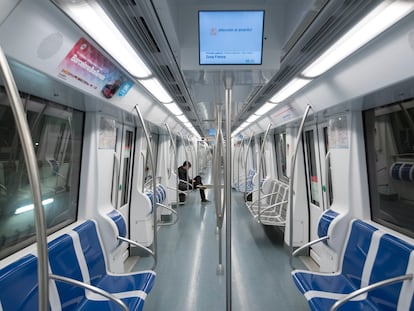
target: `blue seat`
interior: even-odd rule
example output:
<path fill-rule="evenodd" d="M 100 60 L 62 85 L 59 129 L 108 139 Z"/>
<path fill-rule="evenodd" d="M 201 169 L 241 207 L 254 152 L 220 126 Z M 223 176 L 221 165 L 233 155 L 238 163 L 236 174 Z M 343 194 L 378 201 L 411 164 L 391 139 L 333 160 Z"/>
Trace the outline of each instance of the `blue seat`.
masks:
<path fill-rule="evenodd" d="M 12 263 L 0 270 L 0 309 L 5 311 L 10 310 L 14 310 L 31 311 L 36 309 L 38 304 L 38 292 L 37 287 L 38 283 L 37 268 L 37 258 L 32 255 L 27 255 Z"/>
<path fill-rule="evenodd" d="M 413 264 L 414 257 L 413 246 L 378 229 L 360 220 L 354 220 L 350 226 L 350 230 L 343 256 L 341 270 L 333 274 L 328 274 L 297 270 L 292 272 L 294 281 L 299 290 L 304 294 L 312 310 L 329 310 L 336 301 L 359 289 L 380 281 L 406 274 L 410 263 Z M 402 283 L 399 283 L 368 292 L 343 305 L 339 310 L 397 310 L 398 304 L 410 304 L 410 307 L 402 310 L 414 310 L 413 301 L 408 302 L 403 300 L 412 299 L 412 293 L 408 299 L 406 294 L 400 296 Z"/>
<path fill-rule="evenodd" d="M 52 274 L 66 277 L 92 285 L 118 297 L 132 310 L 142 310 L 145 298 L 153 286 L 156 274 L 152 271 L 117 274 L 108 272 L 106 268 L 105 259 L 100 238 L 94 221 L 86 221 L 68 233 L 60 236 L 48 244 L 49 260 L 50 269 Z M 33 255 L 27 255 L 0 270 L 0 309 L 5 311 L 14 310 L 37 310 L 38 300 L 37 257 Z M 120 310 L 119 305 L 109 299 L 77 286 L 52 279 L 49 283 L 49 300 L 52 310 L 56 308 L 63 310 Z"/>

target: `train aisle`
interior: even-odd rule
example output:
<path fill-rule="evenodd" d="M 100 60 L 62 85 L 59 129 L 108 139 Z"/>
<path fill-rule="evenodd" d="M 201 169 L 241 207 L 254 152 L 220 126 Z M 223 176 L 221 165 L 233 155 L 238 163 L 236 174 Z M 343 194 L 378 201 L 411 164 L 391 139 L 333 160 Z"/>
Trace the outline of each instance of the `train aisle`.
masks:
<path fill-rule="evenodd" d="M 176 225 L 167 227 L 160 227 L 158 237 L 158 255 L 157 276 L 153 290 L 147 298 L 144 308 L 145 311 L 185 311 L 226 310 L 226 300 L 225 275 L 217 275 L 216 271 L 218 259 L 218 241 L 216 235 L 216 221 L 213 192 L 209 189 L 206 196 L 212 202 L 205 204 L 201 204 L 198 192 L 193 192 L 189 195 L 185 204 L 179 208 L 180 220 Z M 283 248 L 283 238 L 281 234 L 257 224 L 244 206 L 243 195 L 233 191 L 232 203 L 233 207 L 233 228 L 232 232 L 233 250 L 233 276 L 233 310 L 309 310 L 305 298 L 296 290 L 290 275 L 290 269 L 286 252 Z M 137 269 L 141 268 L 142 262 L 137 264 Z"/>

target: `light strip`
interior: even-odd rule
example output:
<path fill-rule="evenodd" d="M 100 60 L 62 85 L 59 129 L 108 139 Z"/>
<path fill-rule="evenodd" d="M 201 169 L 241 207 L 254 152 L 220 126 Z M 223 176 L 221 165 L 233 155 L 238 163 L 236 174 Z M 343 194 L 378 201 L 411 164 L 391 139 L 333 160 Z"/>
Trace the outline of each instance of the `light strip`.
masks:
<path fill-rule="evenodd" d="M 31 205 L 28 205 L 17 208 L 14 214 L 16 215 L 24 213 L 34 209 L 34 204 L 29 204 Z M 42 201 L 42 205 L 45 205 L 43 206 L 50 204 L 54 202 L 54 200 L 53 198 L 49 198 Z"/>
<path fill-rule="evenodd" d="M 181 115 L 183 114 L 182 110 L 179 108 L 177 104 L 173 102 L 173 103 L 166 104 L 164 105 L 170 112 L 176 116 Z"/>
<path fill-rule="evenodd" d="M 287 98 L 301 89 L 313 80 L 306 79 L 294 78 L 290 81 L 290 82 L 274 95 L 270 100 L 270 101 L 275 103 L 279 103 L 283 101 Z"/>
<path fill-rule="evenodd" d="M 301 73 L 307 77 L 316 77 L 322 74 L 370 41 L 410 13 L 414 10 L 414 1 L 400 1 L 385 1 L 380 4 L 358 23 L 336 42 L 309 66 Z"/>
<path fill-rule="evenodd" d="M 265 114 L 277 106 L 277 104 L 273 103 L 267 102 L 258 109 L 255 113 L 257 115 L 261 116 Z"/>
<path fill-rule="evenodd" d="M 173 100 L 169 94 L 155 77 L 150 79 L 140 80 L 139 81 L 156 99 L 162 103 L 169 103 L 173 101 Z"/>
<path fill-rule="evenodd" d="M 185 115 L 184 114 L 176 116 L 178 120 L 179 120 L 183 123 L 188 123 L 189 121 Z"/>
<path fill-rule="evenodd" d="M 251 123 L 257 120 L 260 116 L 254 114 L 250 116 L 246 121 L 246 122 Z"/>
<path fill-rule="evenodd" d="M 71 1 L 59 0 L 54 0 L 65 12 L 77 24 L 97 42 L 107 53 L 113 57 L 133 76 L 137 78 L 146 78 L 151 76 L 151 71 L 144 63 L 140 57 L 102 8 L 94 1 L 87 1 L 71 3 Z"/>

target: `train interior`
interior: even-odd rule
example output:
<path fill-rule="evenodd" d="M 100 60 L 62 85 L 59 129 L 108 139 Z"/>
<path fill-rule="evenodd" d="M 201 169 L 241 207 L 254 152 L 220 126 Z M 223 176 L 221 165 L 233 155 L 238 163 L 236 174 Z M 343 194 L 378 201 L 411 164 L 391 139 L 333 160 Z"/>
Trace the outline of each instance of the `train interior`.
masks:
<path fill-rule="evenodd" d="M 185 0 L 1 0 L 0 13 L 0 310 L 338 310 L 414 310 L 414 1 L 408 0 L 276 0 L 206 1 Z"/>

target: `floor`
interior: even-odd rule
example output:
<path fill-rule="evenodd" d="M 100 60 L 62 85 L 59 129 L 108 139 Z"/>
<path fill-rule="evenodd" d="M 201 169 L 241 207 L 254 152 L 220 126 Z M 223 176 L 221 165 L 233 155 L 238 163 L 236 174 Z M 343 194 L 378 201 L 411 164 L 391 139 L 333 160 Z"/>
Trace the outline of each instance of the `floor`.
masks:
<path fill-rule="evenodd" d="M 175 226 L 161 227 L 158 232 L 158 263 L 156 269 L 157 275 L 154 287 L 145 302 L 144 311 L 183 311 L 226 310 L 226 284 L 225 275 L 217 275 L 218 253 L 218 240 L 216 232 L 216 221 L 213 192 L 207 189 L 207 198 L 212 202 L 201 204 L 198 192 L 193 192 L 188 195 L 185 205 L 179 207 L 180 220 Z M 232 192 L 232 310 L 309 310 L 306 300 L 298 291 L 294 285 L 290 273 L 289 258 L 283 244 L 283 234 L 278 230 L 271 227 L 265 227 L 255 222 L 245 206 L 242 193 Z M 134 269 L 144 269 L 149 265 L 149 261 L 141 260 Z M 225 264 L 225 254 L 222 260 Z M 222 239 L 225 240 L 225 232 Z"/>

